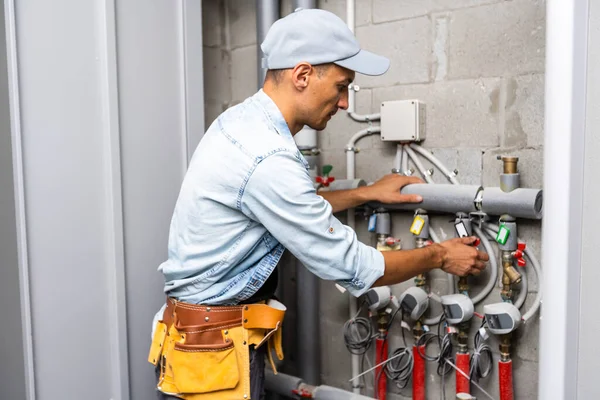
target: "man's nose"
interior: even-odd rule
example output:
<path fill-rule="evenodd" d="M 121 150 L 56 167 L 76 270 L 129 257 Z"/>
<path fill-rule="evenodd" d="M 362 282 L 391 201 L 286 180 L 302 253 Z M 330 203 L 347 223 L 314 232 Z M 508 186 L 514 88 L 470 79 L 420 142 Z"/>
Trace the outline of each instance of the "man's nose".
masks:
<path fill-rule="evenodd" d="M 343 110 L 347 110 L 349 105 L 349 103 L 348 98 L 349 100 L 348 90 L 345 90 L 341 97 L 340 98 L 337 104 L 337 107 Z"/>

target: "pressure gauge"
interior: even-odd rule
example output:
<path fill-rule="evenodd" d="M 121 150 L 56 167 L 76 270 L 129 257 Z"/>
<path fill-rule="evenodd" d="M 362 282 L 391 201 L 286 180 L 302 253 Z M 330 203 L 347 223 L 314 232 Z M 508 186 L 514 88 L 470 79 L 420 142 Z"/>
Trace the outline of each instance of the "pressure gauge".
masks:
<path fill-rule="evenodd" d="M 418 287 L 414 286 L 406 290 L 400 297 L 400 305 L 406 314 L 410 315 L 410 318 L 416 321 L 421 317 L 428 307 L 429 301 L 428 294 L 422 289 Z"/>
<path fill-rule="evenodd" d="M 484 314 L 490 331 L 495 334 L 507 334 L 517 329 L 521 321 L 521 314 L 517 307 L 510 303 L 505 302 L 501 303 L 497 303 L 484 306 Z"/>
<path fill-rule="evenodd" d="M 469 297 L 463 294 L 453 294 L 449 295 L 441 296 L 441 302 L 446 319 L 450 325 L 455 325 L 471 319 L 473 315 L 474 309 L 473 303 Z"/>

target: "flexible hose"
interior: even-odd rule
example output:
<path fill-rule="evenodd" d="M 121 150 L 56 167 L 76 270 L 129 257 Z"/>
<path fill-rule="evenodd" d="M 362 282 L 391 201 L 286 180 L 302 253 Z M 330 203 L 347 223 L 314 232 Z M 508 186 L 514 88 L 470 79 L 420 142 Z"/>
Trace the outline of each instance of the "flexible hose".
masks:
<path fill-rule="evenodd" d="M 526 269 L 518 267 L 521 269 L 521 280 L 519 292 L 517 297 L 513 303 L 516 307 L 520 309 L 524 304 L 527 296 L 528 294 L 528 275 Z"/>
<path fill-rule="evenodd" d="M 531 318 L 538 310 L 541 304 L 542 298 L 542 287 L 541 283 L 543 278 L 542 275 L 541 265 L 538 260 L 530 249 L 526 247 L 524 254 L 530 261 L 536 274 L 538 285 L 538 291 L 533 304 L 527 312 L 523 314 L 522 319 L 525 322 Z M 486 223 L 484 225 L 488 234 L 489 234 L 493 237 L 497 232 L 499 228 L 497 225 Z M 526 274 L 522 274 L 523 276 Z"/>
<path fill-rule="evenodd" d="M 447 279 L 447 286 L 448 284 L 447 290 L 448 294 L 454 293 L 455 289 L 455 284 L 454 275 L 450 274 L 451 273 L 446 273 Z M 436 243 L 440 243 L 440 239 L 435 232 L 433 227 L 430 226 L 429 234 L 432 240 Z M 430 325 L 434 325 L 440 322 L 443 313 L 433 318 L 429 319 L 424 322 Z M 435 294 L 431 294 L 431 298 L 441 304 L 441 298 Z M 433 320 L 438 322 L 432 323 Z"/>
<path fill-rule="evenodd" d="M 532 265 L 537 276 L 538 286 L 538 291 L 532 307 L 524 314 L 522 318 L 524 322 L 530 319 L 538 310 L 541 304 L 542 298 L 542 285 L 540 284 L 542 279 L 541 265 L 533 253 L 526 248 L 525 251 L 525 255 L 530 261 Z"/>
<path fill-rule="evenodd" d="M 424 157 L 439 169 L 448 179 L 453 184 L 457 185 L 460 183 L 441 162 L 440 160 L 435 157 L 432 153 L 426 150 L 417 144 L 412 142 L 409 146 Z"/>
<path fill-rule="evenodd" d="M 472 298 L 473 304 L 477 304 L 487 297 L 489 293 L 493 290 L 498 276 L 498 266 L 496 257 L 490 242 L 480 229 L 477 226 L 473 225 L 473 229 L 477 236 L 480 238 L 483 245 L 490 258 L 491 270 L 489 280 L 487 284 L 481 292 Z"/>

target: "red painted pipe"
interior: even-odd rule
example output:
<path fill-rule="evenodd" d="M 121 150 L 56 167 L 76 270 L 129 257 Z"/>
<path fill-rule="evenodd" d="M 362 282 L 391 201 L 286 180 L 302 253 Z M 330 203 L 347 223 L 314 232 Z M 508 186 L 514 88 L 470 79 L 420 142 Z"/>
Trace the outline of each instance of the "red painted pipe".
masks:
<path fill-rule="evenodd" d="M 419 353 L 425 354 L 425 345 L 417 347 L 418 346 L 413 346 L 413 358 L 414 362 L 413 375 L 413 391 L 412 400 L 425 400 L 425 361 Z"/>
<path fill-rule="evenodd" d="M 386 400 L 387 384 L 387 377 L 382 366 L 376 368 L 375 373 L 375 379 L 379 378 L 379 382 L 374 382 L 374 387 L 377 388 L 377 399 L 382 400 Z M 388 359 L 388 345 L 387 340 L 380 338 L 376 338 L 376 366 Z"/>
<path fill-rule="evenodd" d="M 468 377 L 470 373 L 470 357 L 469 353 L 456 353 L 456 364 L 457 368 L 466 374 Z M 456 372 L 456 393 L 465 393 L 470 394 L 470 382 L 465 376 L 458 372 Z"/>
<path fill-rule="evenodd" d="M 499 376 L 500 396 L 500 400 L 514 400 L 513 389 L 512 361 L 512 360 L 506 361 L 508 362 L 499 361 L 498 365 L 499 367 Z"/>

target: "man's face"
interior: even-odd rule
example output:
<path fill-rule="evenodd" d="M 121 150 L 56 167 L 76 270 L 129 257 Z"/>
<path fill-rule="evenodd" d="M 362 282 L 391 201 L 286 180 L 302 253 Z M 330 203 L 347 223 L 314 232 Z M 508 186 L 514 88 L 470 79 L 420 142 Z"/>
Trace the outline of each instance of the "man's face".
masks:
<path fill-rule="evenodd" d="M 314 79 L 311 79 L 309 87 L 308 95 L 305 99 L 305 124 L 316 130 L 323 130 L 329 121 L 339 109 L 347 110 L 348 106 L 348 86 L 354 80 L 355 72 L 334 64 L 331 64 L 328 68 L 324 68 L 320 74 L 315 71 Z"/>

